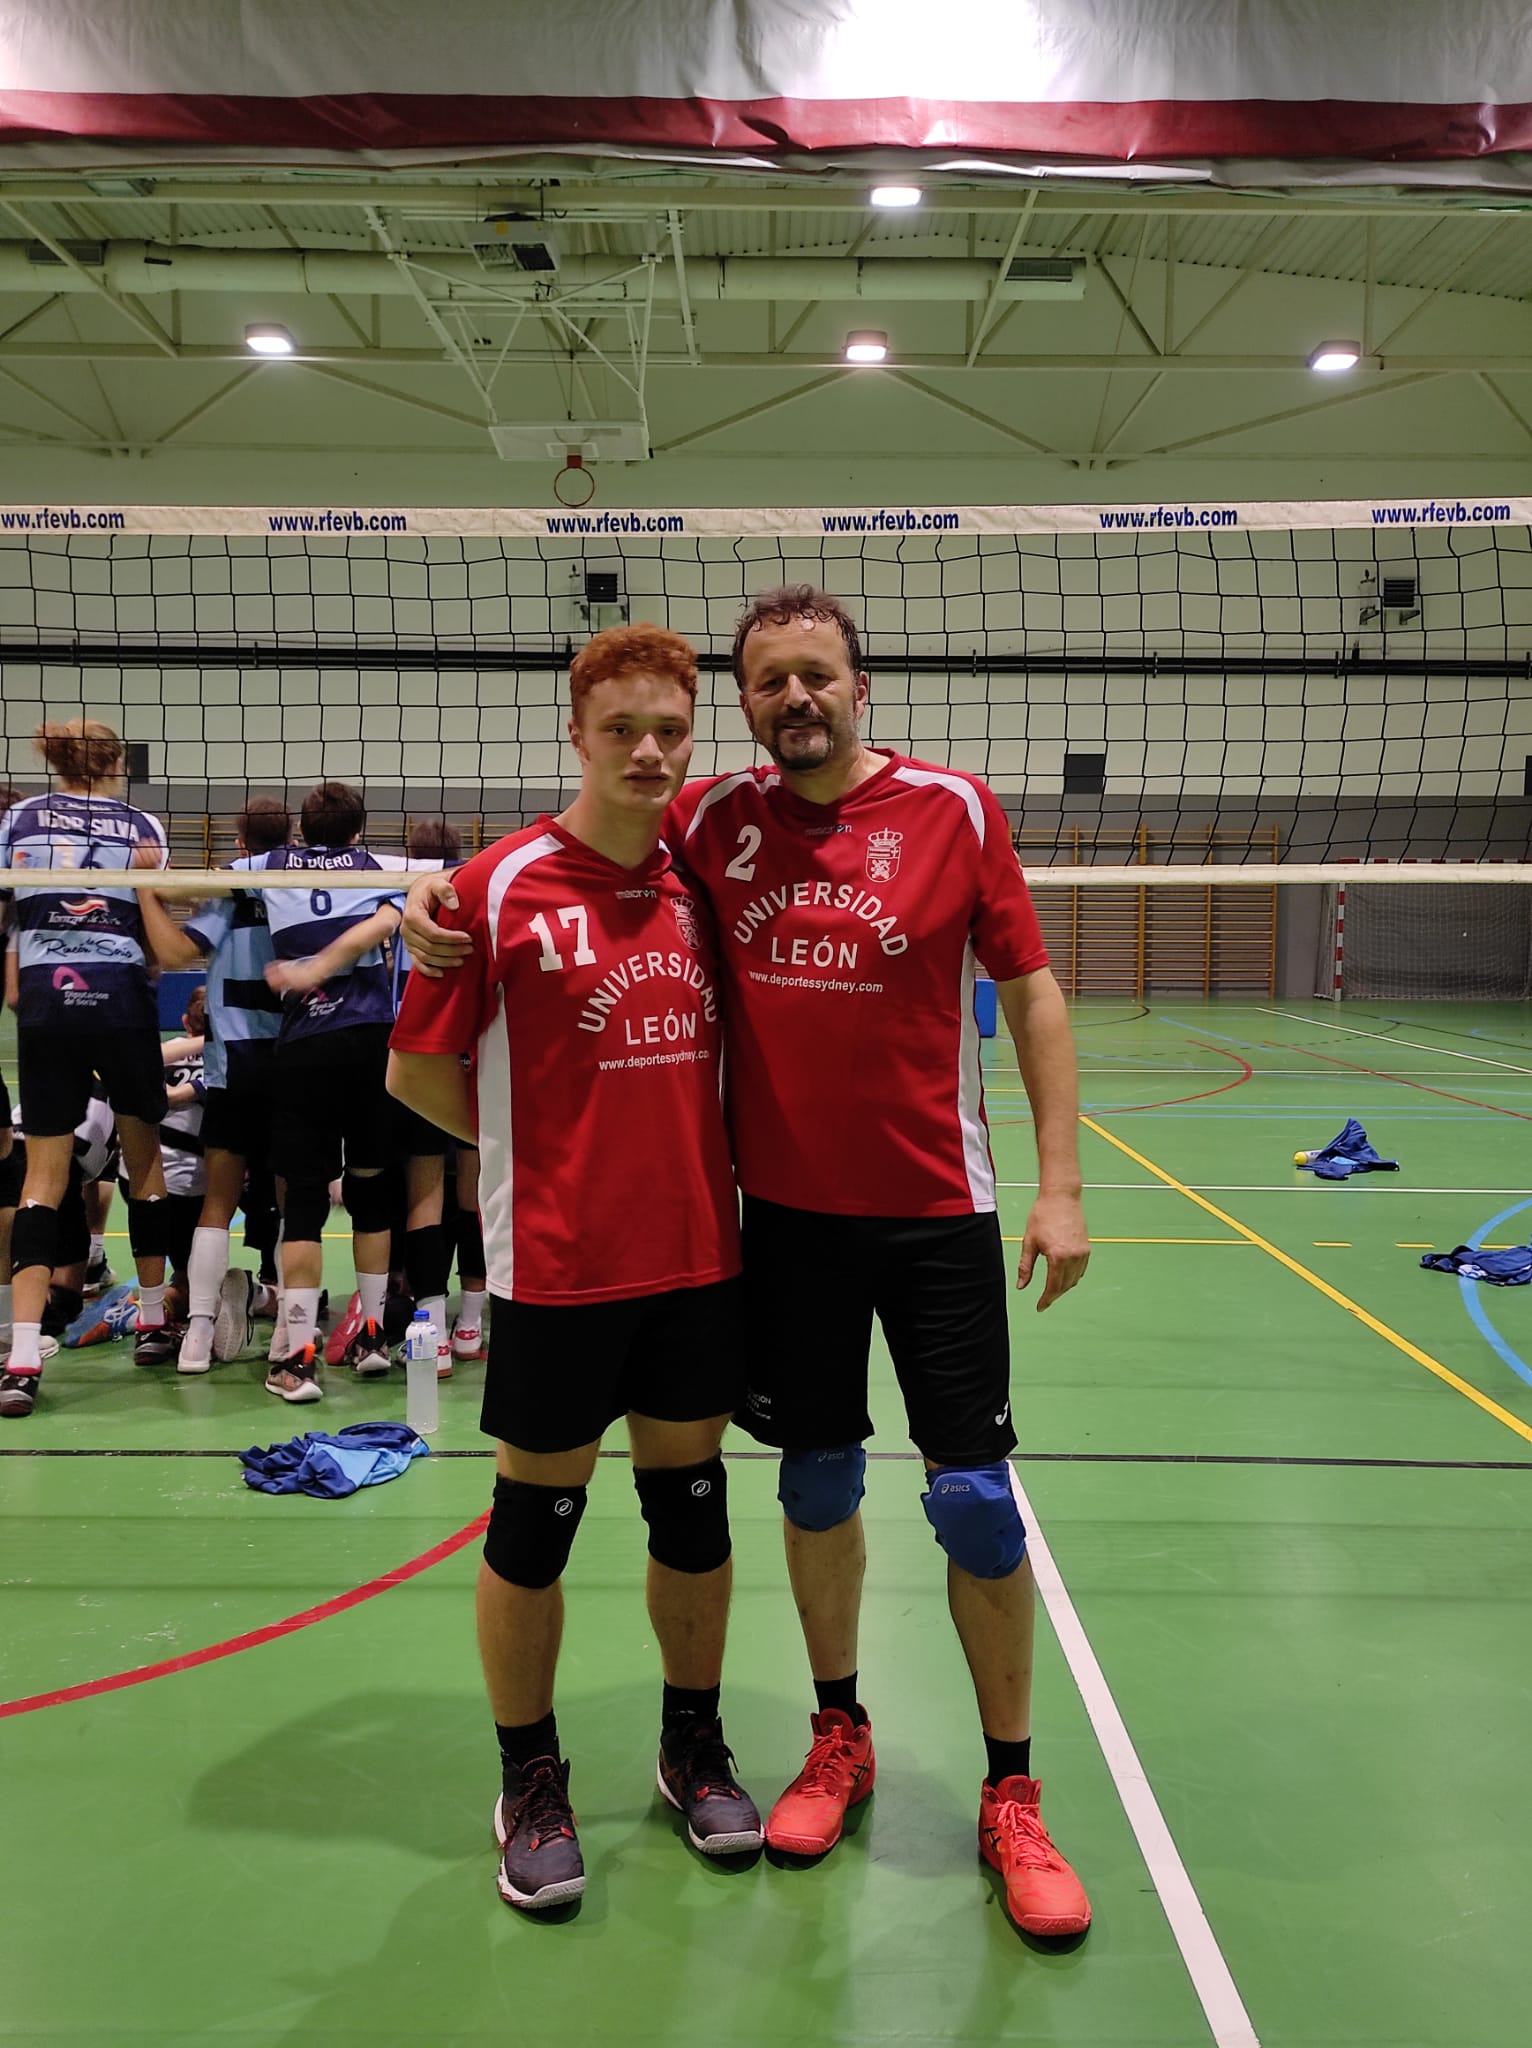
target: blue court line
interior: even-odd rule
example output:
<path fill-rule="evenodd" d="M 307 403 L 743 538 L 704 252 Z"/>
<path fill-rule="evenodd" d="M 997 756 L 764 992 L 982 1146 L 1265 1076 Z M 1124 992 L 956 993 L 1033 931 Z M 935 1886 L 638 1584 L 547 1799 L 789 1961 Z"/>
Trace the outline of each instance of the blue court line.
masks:
<path fill-rule="evenodd" d="M 1266 1051 L 1283 1048 L 1245 1040 L 1210 1030 L 1205 1027 L 1181 1021 L 1156 1013 L 1155 1021 L 1187 1034 L 1214 1040 L 1248 1049 Z"/>
<path fill-rule="evenodd" d="M 1479 1283 L 1459 1274 L 1458 1285 L 1466 1311 L 1480 1334 L 1508 1367 L 1524 1382 L 1532 1387 L 1532 1371 L 1499 1333 L 1485 1311 L 1477 1293 Z M 1504 1210 L 1479 1227 L 1467 1240 L 1469 1247 L 1477 1250 L 1504 1222 L 1532 1207 L 1532 1197 L 1528 1197 Z"/>

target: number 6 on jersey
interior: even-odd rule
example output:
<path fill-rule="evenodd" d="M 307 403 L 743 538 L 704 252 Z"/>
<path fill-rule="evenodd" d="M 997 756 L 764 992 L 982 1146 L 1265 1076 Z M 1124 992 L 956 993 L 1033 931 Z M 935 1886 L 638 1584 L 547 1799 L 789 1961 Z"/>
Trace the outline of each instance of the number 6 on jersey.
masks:
<path fill-rule="evenodd" d="M 562 931 L 575 931 L 575 947 L 572 964 L 576 966 L 596 965 L 597 955 L 589 944 L 587 908 L 584 904 L 560 907 L 556 914 Z M 543 972 L 559 971 L 570 965 L 557 950 L 547 917 L 541 911 L 529 920 L 529 928 L 538 939 L 541 947 L 540 966 Z"/>

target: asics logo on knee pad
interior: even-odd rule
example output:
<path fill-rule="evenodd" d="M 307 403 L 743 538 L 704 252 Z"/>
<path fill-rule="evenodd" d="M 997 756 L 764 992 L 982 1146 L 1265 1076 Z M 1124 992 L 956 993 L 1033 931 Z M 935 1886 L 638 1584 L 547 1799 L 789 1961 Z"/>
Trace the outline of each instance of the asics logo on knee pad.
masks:
<path fill-rule="evenodd" d="M 691 1491 L 692 1495 L 697 1498 L 703 1498 L 711 1492 L 711 1482 L 706 1479 L 699 1479 L 692 1484 Z"/>
<path fill-rule="evenodd" d="M 575 1503 L 572 1497 L 564 1496 L 553 1504 L 553 1512 L 560 1516 L 566 1516 L 573 1512 Z"/>

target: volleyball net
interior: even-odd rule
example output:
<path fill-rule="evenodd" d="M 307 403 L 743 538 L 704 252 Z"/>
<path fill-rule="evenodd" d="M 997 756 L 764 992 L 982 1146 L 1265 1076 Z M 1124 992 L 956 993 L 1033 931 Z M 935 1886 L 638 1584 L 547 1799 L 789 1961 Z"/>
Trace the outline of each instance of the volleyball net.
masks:
<path fill-rule="evenodd" d="M 1532 796 L 1532 503 L 1498 505 L 787 509 L 577 513 L 493 510 L 361 512 L 235 508 L 0 508 L 0 694 L 7 783 L 24 794 L 45 787 L 31 735 L 43 719 L 95 716 L 124 736 L 132 801 L 166 819 L 176 866 L 216 887 L 242 804 L 257 793 L 298 802 L 322 778 L 354 783 L 368 806 L 367 844 L 400 855 L 422 820 L 449 824 L 468 853 L 569 800 L 578 775 L 564 736 L 569 655 L 603 626 L 649 620 L 687 635 L 701 665 L 693 774 L 727 773 L 755 760 L 728 660 L 738 612 L 763 587 L 808 582 L 840 596 L 860 623 L 872 691 L 864 732 L 872 743 L 985 777 L 1005 807 L 1067 984 L 1076 990 L 1271 986 L 1282 947 L 1313 945 L 1316 988 L 1356 993 L 1527 993 Z"/>

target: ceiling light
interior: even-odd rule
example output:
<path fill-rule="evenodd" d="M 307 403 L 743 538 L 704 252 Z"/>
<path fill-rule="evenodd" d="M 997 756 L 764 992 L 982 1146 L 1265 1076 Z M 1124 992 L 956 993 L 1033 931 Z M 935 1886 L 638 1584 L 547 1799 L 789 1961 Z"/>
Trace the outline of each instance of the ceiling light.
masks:
<path fill-rule="evenodd" d="M 889 209 L 912 208 L 919 205 L 923 196 L 922 188 L 911 185 L 890 185 L 878 185 L 870 191 L 869 200 L 872 207 Z"/>
<path fill-rule="evenodd" d="M 852 332 L 848 335 L 844 351 L 844 361 L 854 364 L 871 364 L 882 363 L 888 356 L 888 337 L 885 331 L 862 330 Z"/>
<path fill-rule="evenodd" d="M 1308 356 L 1308 366 L 1312 372 L 1333 373 L 1347 371 L 1355 367 L 1361 358 L 1361 349 L 1358 343 L 1348 340 L 1331 340 L 1320 345 Z"/>
<path fill-rule="evenodd" d="M 290 332 L 283 326 L 272 323 L 259 323 L 246 326 L 245 335 L 245 346 L 255 354 L 272 357 L 290 356 L 295 353 L 296 345 Z"/>

